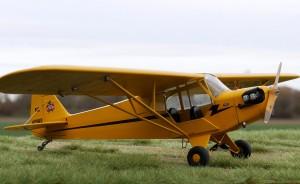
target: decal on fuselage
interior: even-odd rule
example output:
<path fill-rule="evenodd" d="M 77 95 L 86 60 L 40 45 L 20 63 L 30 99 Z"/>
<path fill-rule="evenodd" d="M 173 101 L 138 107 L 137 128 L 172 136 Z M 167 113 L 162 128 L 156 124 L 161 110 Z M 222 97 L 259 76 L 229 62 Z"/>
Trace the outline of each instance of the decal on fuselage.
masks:
<path fill-rule="evenodd" d="M 54 111 L 55 110 L 55 106 L 54 103 L 53 103 L 50 101 L 49 101 L 46 107 L 47 112 L 49 113 Z"/>

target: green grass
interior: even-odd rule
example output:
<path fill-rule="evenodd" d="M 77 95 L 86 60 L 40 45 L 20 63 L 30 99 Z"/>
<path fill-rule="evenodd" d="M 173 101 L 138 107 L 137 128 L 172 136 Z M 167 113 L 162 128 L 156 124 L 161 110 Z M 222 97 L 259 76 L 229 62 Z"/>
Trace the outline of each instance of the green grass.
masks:
<path fill-rule="evenodd" d="M 245 131 L 237 131 L 230 134 L 233 139 L 243 139 L 249 141 L 253 147 L 253 156 L 248 160 L 240 160 L 232 158 L 228 152 L 222 151 L 212 153 L 211 158 L 210 166 L 205 168 L 192 168 L 187 165 L 186 160 L 186 155 L 189 149 L 181 149 L 181 141 L 173 140 L 141 140 L 129 141 L 125 140 L 121 141 L 55 141 L 48 146 L 43 152 L 36 152 L 36 146 L 42 141 L 29 136 L 31 135 L 23 136 L 17 135 L 16 137 L 4 135 L 0 135 L 0 183 L 40 183 L 59 184 L 68 183 L 72 184 L 81 183 L 126 183 L 130 184 L 141 183 L 177 183 L 181 184 L 216 183 L 300 183 L 300 132 L 299 125 L 290 125 L 294 128 L 283 128 L 271 125 L 268 129 L 261 125 L 256 125 Z"/>

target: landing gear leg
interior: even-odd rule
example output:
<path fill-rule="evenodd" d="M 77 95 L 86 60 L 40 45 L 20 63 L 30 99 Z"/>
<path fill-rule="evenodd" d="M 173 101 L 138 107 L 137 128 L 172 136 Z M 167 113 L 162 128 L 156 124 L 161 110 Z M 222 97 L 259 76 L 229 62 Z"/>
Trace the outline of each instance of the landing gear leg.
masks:
<path fill-rule="evenodd" d="M 207 134 L 209 135 L 204 135 L 200 136 L 190 137 L 189 141 L 193 147 L 188 153 L 187 158 L 188 163 L 190 166 L 197 167 L 204 167 L 208 165 L 209 163 L 210 157 L 208 149 L 205 148 L 207 147 L 210 139 L 211 135 Z"/>
<path fill-rule="evenodd" d="M 45 140 L 44 143 L 43 141 L 41 145 L 37 146 L 37 150 L 39 151 L 43 151 L 47 145 L 51 142 L 52 142 L 52 139 L 48 139 L 50 140 Z"/>
<path fill-rule="evenodd" d="M 219 147 L 226 150 L 226 149 L 230 151 L 231 155 L 235 158 L 241 158 L 245 159 L 250 158 L 252 151 L 250 144 L 243 140 L 238 140 L 234 142 L 233 142 L 227 134 L 222 134 L 224 135 L 220 135 L 214 136 L 212 140 L 217 143 L 217 144 L 213 146 L 210 150 L 211 151 L 216 151 Z"/>

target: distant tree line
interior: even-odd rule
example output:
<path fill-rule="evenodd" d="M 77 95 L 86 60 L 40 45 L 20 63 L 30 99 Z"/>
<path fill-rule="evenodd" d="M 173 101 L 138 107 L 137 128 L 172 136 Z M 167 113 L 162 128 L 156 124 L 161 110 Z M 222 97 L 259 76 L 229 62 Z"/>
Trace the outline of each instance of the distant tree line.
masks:
<path fill-rule="evenodd" d="M 300 91 L 296 90 L 286 87 L 281 87 L 280 90 L 280 94 L 275 106 L 274 113 L 274 117 L 281 118 L 296 118 L 300 117 Z"/>
<path fill-rule="evenodd" d="M 22 117 L 29 116 L 30 112 L 31 100 L 31 95 L 14 95 L 0 94 L 0 116 L 11 116 Z M 77 113 L 83 111 L 92 109 L 104 106 L 104 104 L 89 97 L 85 96 L 70 96 L 60 97 L 58 96 L 59 99 L 66 108 L 70 113 Z M 102 97 L 106 100 L 110 102 L 117 102 L 124 99 L 124 97 Z"/>
<path fill-rule="evenodd" d="M 300 117 L 300 91 L 296 90 L 286 87 L 281 87 L 280 95 L 275 108 L 274 113 L 274 117 L 281 118 L 293 118 Z M 0 116 L 6 116 L 25 117 L 29 116 L 31 97 L 30 95 L 15 95 L 13 96 L 4 94 L 0 94 Z M 103 106 L 103 104 L 89 97 L 83 96 L 67 96 L 65 97 L 59 97 L 59 98 L 70 113 L 75 113 Z M 107 100 L 111 102 L 116 102 L 124 99 L 124 97 L 103 97 Z"/>

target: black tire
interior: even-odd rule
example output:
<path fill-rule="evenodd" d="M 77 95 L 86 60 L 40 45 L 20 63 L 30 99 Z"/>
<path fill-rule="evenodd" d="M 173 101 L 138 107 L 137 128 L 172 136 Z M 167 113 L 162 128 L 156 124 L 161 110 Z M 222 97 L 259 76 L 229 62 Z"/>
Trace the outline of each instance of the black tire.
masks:
<path fill-rule="evenodd" d="M 235 144 L 239 147 L 240 151 L 238 154 L 236 153 L 231 152 L 231 154 L 234 158 L 238 158 L 247 159 L 251 157 L 252 149 L 249 143 L 243 140 L 239 140 L 235 141 Z"/>
<path fill-rule="evenodd" d="M 39 151 L 43 151 L 44 149 L 44 147 L 42 146 L 37 146 L 37 150 Z"/>
<path fill-rule="evenodd" d="M 187 156 L 187 160 L 189 165 L 194 167 L 199 166 L 207 166 L 209 162 L 209 151 L 206 149 L 202 147 L 193 147 L 189 152 Z M 198 157 L 197 159 L 195 158 Z"/>

